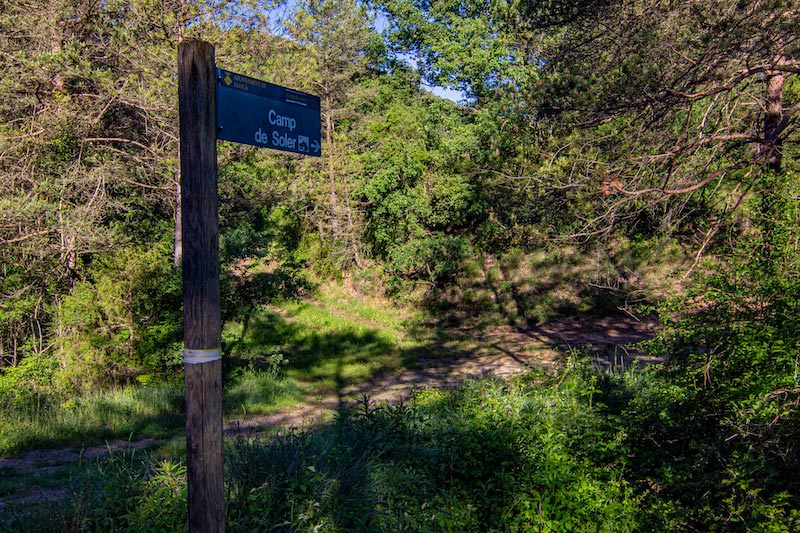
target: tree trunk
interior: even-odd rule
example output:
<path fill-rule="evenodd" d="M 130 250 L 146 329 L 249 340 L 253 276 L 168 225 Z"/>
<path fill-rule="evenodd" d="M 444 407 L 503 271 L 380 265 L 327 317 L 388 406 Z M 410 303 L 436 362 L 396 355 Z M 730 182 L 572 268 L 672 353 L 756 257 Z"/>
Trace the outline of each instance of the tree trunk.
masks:
<path fill-rule="evenodd" d="M 180 179 L 176 179 L 176 207 L 174 216 L 175 220 L 174 243 L 174 263 L 176 267 L 180 267 L 182 263 L 182 215 L 181 192 L 181 186 Z"/>
<path fill-rule="evenodd" d="M 767 167 L 776 174 L 780 172 L 782 163 L 781 144 L 781 125 L 783 117 L 782 96 L 784 81 L 784 74 L 780 72 L 770 72 L 767 77 L 767 82 L 764 123 L 764 139 L 760 150 L 767 163 Z"/>
<path fill-rule="evenodd" d="M 332 242 L 336 243 L 340 237 L 340 230 L 338 200 L 336 191 L 335 168 L 333 143 L 334 123 L 331 114 L 333 107 L 333 102 L 331 96 L 326 94 L 326 106 L 328 110 L 325 116 L 325 141 L 327 146 L 328 164 L 328 175 L 330 190 L 330 202 L 331 232 Z"/>

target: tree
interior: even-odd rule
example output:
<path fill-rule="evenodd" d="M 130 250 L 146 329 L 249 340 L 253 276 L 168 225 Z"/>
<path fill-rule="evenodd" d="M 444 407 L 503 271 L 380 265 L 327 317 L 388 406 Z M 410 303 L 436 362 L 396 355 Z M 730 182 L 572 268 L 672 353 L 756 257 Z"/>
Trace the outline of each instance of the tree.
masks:
<path fill-rule="evenodd" d="M 796 27 L 798 13 L 794 3 L 776 0 L 707 2 L 660 0 L 629 2 L 590 0 L 555 2 L 536 0 L 479 2 L 398 0 L 378 3 L 393 17 L 388 36 L 399 50 L 411 53 L 430 82 L 470 89 L 478 108 L 494 107 L 499 115 L 521 125 L 515 136 L 534 148 L 507 154 L 499 161 L 486 160 L 486 168 L 523 194 L 562 191 L 582 207 L 572 215 L 583 222 L 572 233 L 585 236 L 611 231 L 619 223 L 659 226 L 658 219 L 670 221 L 660 228 L 675 230 L 686 213 L 716 202 L 708 190 L 724 189 L 727 206 L 710 215 L 724 220 L 762 172 L 783 170 L 784 156 L 794 150 L 798 105 L 794 77 L 798 67 Z M 465 58 L 471 40 L 480 49 L 493 50 L 474 65 Z M 502 162 L 523 152 L 528 164 L 513 167 Z"/>
<path fill-rule="evenodd" d="M 370 147 L 362 156 L 364 175 L 357 191 L 364 210 L 366 229 L 363 237 L 375 256 L 383 261 L 391 277 L 391 290 L 405 289 L 405 280 L 420 281 L 428 288 L 445 284 L 452 280 L 471 251 L 471 235 L 485 219 L 487 199 L 482 197 L 478 181 L 469 172 L 471 165 L 469 158 L 477 143 L 476 127 L 467 113 L 454 104 L 425 94 L 417 87 L 407 85 L 401 77 L 384 76 L 370 85 L 371 91 L 361 97 L 360 106 L 366 112 L 358 132 L 359 143 Z"/>
<path fill-rule="evenodd" d="M 791 3 L 770 0 L 751 2 L 672 2 L 654 1 L 606 4 L 569 24 L 545 54 L 540 108 L 545 116 L 566 118 L 569 125 L 597 126 L 593 138 L 582 138 L 599 150 L 585 150 L 583 184 L 597 187 L 604 197 L 602 212 L 587 220 L 586 231 L 602 231 L 621 215 L 632 221 L 642 209 L 660 209 L 662 219 L 671 207 L 686 207 L 686 200 L 675 197 L 693 195 L 698 202 L 715 203 L 711 189 L 723 192 L 723 206 L 710 216 L 716 219 L 706 241 L 766 172 L 779 173 L 784 170 L 784 154 L 792 154 L 796 141 L 796 114 L 799 109 L 794 87 L 799 60 L 796 40 L 797 8 Z M 638 206 L 624 214 L 631 200 Z"/>
<path fill-rule="evenodd" d="M 0 65 L 5 73 L 0 83 L 0 232 L 0 265 L 6 274 L 0 311 L 0 352 L 11 354 L 0 361 L 16 364 L 26 355 L 52 353 L 53 341 L 68 333 L 59 321 L 62 298 L 80 282 L 92 283 L 94 261 L 122 249 L 159 241 L 172 224 L 177 182 L 177 114 L 174 52 L 179 39 L 188 34 L 212 34 L 221 25 L 254 17 L 248 3 L 227 1 L 193 2 L 96 2 L 88 0 L 38 0 L 34 3 L 6 2 L 0 7 Z"/>
<path fill-rule="evenodd" d="M 501 0 L 486 0 L 475 2 L 451 0 L 420 1 L 416 0 L 387 0 L 374 3 L 388 15 L 389 23 L 387 37 L 394 50 L 403 55 L 409 55 L 425 81 L 430 85 L 446 87 L 462 91 L 479 105 L 497 96 L 497 92 L 510 84 L 519 86 L 536 77 L 535 40 L 519 39 L 514 30 L 519 20 L 518 3 Z"/>
<path fill-rule="evenodd" d="M 113 203 L 106 179 L 119 168 L 119 160 L 111 153 L 96 150 L 94 138 L 105 111 L 111 108 L 110 102 L 101 98 L 113 82 L 104 69 L 92 64 L 88 50 L 102 46 L 102 37 L 96 25 L 100 10 L 93 3 L 51 0 L 42 2 L 33 10 L 16 2 L 6 3 L 0 9 L 1 44 L 0 66 L 6 74 L 0 82 L 0 91 L 4 96 L 0 110 L 2 193 L 3 200 L 0 227 L 0 255 L 7 275 L 4 303 L 3 344 L 15 346 L 12 362 L 18 362 L 23 355 L 41 353 L 45 349 L 43 332 L 48 324 L 48 307 L 75 281 L 79 259 L 83 254 L 104 250 L 113 238 L 101 221 Z M 23 354 L 15 350 L 23 346 Z"/>
<path fill-rule="evenodd" d="M 323 167 L 315 164 L 313 174 L 319 173 L 327 183 L 326 199 L 317 195 L 322 192 L 316 184 L 309 182 L 309 188 L 314 191 L 316 206 L 308 206 L 313 210 L 320 206 L 324 215 L 312 214 L 312 221 L 323 239 L 330 242 L 334 263 L 341 268 L 360 263 L 364 253 L 360 243 L 363 226 L 360 220 L 360 213 L 352 198 L 353 183 L 360 171 L 356 150 L 346 132 L 346 125 L 356 120 L 348 103 L 360 89 L 360 82 L 370 76 L 368 68 L 371 48 L 377 42 L 377 36 L 372 27 L 372 21 L 365 6 L 356 0 L 309 0 L 299 4 L 292 19 L 286 23 L 288 34 L 301 46 L 301 60 L 312 67 L 304 81 L 312 92 L 320 95 L 322 111 Z"/>

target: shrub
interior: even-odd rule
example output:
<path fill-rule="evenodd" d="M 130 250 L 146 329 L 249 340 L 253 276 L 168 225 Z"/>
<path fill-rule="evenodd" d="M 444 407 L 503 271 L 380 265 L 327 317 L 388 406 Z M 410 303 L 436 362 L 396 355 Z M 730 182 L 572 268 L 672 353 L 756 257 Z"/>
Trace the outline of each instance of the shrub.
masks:
<path fill-rule="evenodd" d="M 79 388 L 103 386 L 128 381 L 138 373 L 153 372 L 164 373 L 181 365 L 180 351 L 182 330 L 180 274 L 172 263 L 169 249 L 165 244 L 147 249 L 124 249 L 111 256 L 97 259 L 91 277 L 76 284 L 72 291 L 63 299 L 59 312 L 57 347 L 63 378 Z"/>

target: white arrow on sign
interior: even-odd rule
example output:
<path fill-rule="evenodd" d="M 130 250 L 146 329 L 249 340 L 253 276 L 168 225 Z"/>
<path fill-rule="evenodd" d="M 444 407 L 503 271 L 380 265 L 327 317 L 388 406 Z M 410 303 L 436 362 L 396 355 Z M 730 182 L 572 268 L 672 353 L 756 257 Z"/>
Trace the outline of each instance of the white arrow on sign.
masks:
<path fill-rule="evenodd" d="M 320 148 L 320 144 L 315 140 L 313 142 L 312 140 L 311 146 L 314 152 L 319 152 Z"/>

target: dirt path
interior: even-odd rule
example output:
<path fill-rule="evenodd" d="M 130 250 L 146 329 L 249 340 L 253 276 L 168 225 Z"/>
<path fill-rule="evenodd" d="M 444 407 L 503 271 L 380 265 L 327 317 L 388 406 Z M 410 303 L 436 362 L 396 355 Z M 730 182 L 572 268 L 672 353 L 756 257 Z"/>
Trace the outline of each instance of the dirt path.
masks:
<path fill-rule="evenodd" d="M 429 388 L 454 388 L 470 379 L 486 376 L 509 377 L 535 368 L 555 372 L 558 358 L 565 348 L 589 350 L 594 356 L 594 363 L 598 368 L 610 369 L 628 366 L 634 360 L 647 363 L 658 362 L 656 358 L 646 357 L 631 347 L 635 343 L 653 338 L 659 326 L 655 320 L 626 317 L 589 319 L 565 319 L 532 329 L 521 329 L 508 326 L 496 326 L 482 330 L 460 329 L 449 330 L 437 339 L 431 352 L 443 354 L 439 357 L 419 359 L 413 368 L 377 376 L 365 383 L 345 388 L 337 395 L 324 396 L 279 411 L 272 414 L 228 421 L 224 428 L 226 435 L 254 432 L 276 427 L 306 427 L 328 419 L 344 404 L 357 402 L 365 397 L 376 403 L 396 403 L 409 399 L 414 391 Z"/>
<path fill-rule="evenodd" d="M 525 330 L 506 326 L 497 326 L 480 330 L 461 328 L 442 332 L 427 352 L 438 356 L 419 359 L 412 368 L 373 377 L 369 382 L 343 389 L 339 394 L 319 397 L 266 416 L 258 416 L 229 421 L 223 426 L 226 436 L 254 433 L 277 427 L 307 427 L 330 418 L 344 404 L 353 403 L 368 397 L 370 402 L 396 403 L 408 399 L 413 391 L 429 388 L 453 388 L 469 379 L 488 375 L 506 377 L 534 368 L 555 372 L 557 359 L 564 348 L 589 350 L 595 354 L 595 365 L 602 368 L 627 365 L 633 360 L 654 361 L 634 351 L 629 345 L 653 337 L 658 325 L 652 320 L 636 320 L 630 317 L 598 319 L 563 320 L 532 329 Z M 0 475 L 11 476 L 53 475 L 75 463 L 118 451 L 154 447 L 158 442 L 149 439 L 131 442 L 113 441 L 105 445 L 80 449 L 36 450 L 11 458 L 0 458 Z M 12 505 L 60 498 L 51 490 L 34 487 L 25 493 L 0 497 L 0 510 Z"/>

